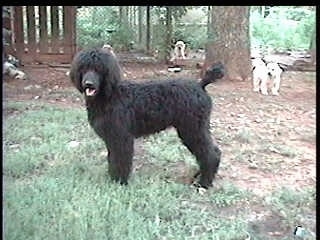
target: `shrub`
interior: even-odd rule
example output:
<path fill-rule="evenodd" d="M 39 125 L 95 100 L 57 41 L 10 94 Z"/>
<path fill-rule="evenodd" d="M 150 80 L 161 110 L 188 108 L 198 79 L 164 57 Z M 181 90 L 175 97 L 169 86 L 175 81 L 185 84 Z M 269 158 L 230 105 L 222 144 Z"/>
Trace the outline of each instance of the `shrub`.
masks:
<path fill-rule="evenodd" d="M 315 21 L 315 12 L 310 10 L 304 10 L 304 17 L 302 18 L 297 17 L 297 13 L 293 14 L 296 10 L 292 9 L 292 7 L 272 7 L 273 11 L 264 19 L 256 10 L 252 11 L 250 19 L 250 35 L 253 47 L 254 46 L 258 45 L 266 47 L 271 47 L 276 49 L 280 48 L 289 49 L 308 49 L 310 43 L 312 31 L 314 27 Z"/>

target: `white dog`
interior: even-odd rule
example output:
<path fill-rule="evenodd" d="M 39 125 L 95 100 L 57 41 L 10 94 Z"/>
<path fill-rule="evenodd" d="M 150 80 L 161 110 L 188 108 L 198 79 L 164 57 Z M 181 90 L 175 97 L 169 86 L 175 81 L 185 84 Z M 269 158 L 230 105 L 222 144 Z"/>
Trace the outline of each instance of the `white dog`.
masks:
<path fill-rule="evenodd" d="M 111 54 L 115 57 L 116 57 L 115 52 L 114 54 L 113 47 L 109 44 L 104 44 L 102 47 L 103 50 Z M 68 76 L 70 75 L 70 71 L 68 71 L 65 73 L 67 77 Z"/>
<path fill-rule="evenodd" d="M 182 40 L 178 40 L 180 41 L 177 41 L 175 45 L 172 59 L 170 61 L 172 62 L 176 60 L 186 59 L 185 50 L 186 46 L 185 44 Z"/>
<path fill-rule="evenodd" d="M 261 90 L 261 93 L 265 95 L 268 95 L 267 88 L 268 74 L 268 70 L 264 61 L 260 58 L 255 58 L 252 60 L 253 72 L 253 91 L 258 92 Z"/>
<path fill-rule="evenodd" d="M 279 91 L 281 79 L 281 77 L 283 70 L 279 65 L 278 63 L 270 62 L 271 63 L 267 63 L 266 67 L 267 67 L 269 76 L 272 81 L 272 88 L 271 90 L 273 95 L 279 95 Z"/>
<path fill-rule="evenodd" d="M 279 95 L 279 91 L 281 78 L 281 75 L 283 71 L 280 67 L 279 64 L 272 62 L 266 64 L 263 59 L 260 58 L 256 58 L 252 60 L 253 72 L 253 91 L 258 92 L 259 92 L 259 89 L 263 95 L 268 95 L 268 86 L 269 80 L 271 80 L 272 88 L 271 86 L 271 91 L 273 95 Z"/>
<path fill-rule="evenodd" d="M 8 75 L 13 78 L 18 79 L 26 80 L 27 78 L 26 74 L 22 71 L 18 69 L 15 65 L 7 61 L 3 63 L 3 74 L 6 75 L 4 74 Z"/>
<path fill-rule="evenodd" d="M 115 57 L 116 56 L 113 50 L 113 47 L 109 44 L 104 44 L 102 48 L 103 49 L 110 53 Z"/>

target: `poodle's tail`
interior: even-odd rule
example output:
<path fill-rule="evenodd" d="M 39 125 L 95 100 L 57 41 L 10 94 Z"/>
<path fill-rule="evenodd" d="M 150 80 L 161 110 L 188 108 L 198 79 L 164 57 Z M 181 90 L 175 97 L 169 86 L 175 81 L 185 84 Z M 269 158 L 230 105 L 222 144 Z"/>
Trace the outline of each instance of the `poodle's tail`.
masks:
<path fill-rule="evenodd" d="M 214 82 L 218 79 L 220 79 L 224 77 L 225 69 L 222 63 L 220 62 L 214 64 L 209 68 L 207 69 L 204 75 L 199 83 L 202 88 L 205 89 L 205 87 L 209 84 Z"/>

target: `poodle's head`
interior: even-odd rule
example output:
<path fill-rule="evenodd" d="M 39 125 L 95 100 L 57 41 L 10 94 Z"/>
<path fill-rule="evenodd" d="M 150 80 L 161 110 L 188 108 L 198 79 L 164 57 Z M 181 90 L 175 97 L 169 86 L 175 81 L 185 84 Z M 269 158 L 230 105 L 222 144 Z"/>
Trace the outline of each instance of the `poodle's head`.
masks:
<path fill-rule="evenodd" d="M 115 56 L 109 52 L 102 49 L 98 49 L 94 48 L 94 49 L 83 50 L 76 54 L 73 60 L 71 65 L 70 76 L 71 81 L 80 92 L 85 94 L 86 99 L 93 99 L 100 96 L 110 97 L 117 88 L 118 83 L 121 79 L 121 72 L 120 67 L 117 60 Z"/>

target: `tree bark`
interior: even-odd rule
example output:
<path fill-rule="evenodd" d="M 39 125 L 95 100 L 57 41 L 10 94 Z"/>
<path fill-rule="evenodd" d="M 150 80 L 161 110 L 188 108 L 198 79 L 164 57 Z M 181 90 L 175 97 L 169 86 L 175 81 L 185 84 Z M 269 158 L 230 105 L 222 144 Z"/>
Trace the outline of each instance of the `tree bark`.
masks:
<path fill-rule="evenodd" d="M 149 54 L 150 50 L 150 46 L 151 36 L 150 31 L 151 33 L 150 28 L 150 6 L 147 6 L 146 11 L 146 29 L 147 27 L 146 32 L 146 45 L 147 51 Z"/>
<path fill-rule="evenodd" d="M 138 6 L 138 41 L 141 46 L 142 44 L 142 33 L 143 29 L 142 31 L 143 21 L 142 23 L 143 19 L 143 10 L 142 12 L 143 8 L 142 10 L 143 7 L 142 6 Z"/>
<path fill-rule="evenodd" d="M 207 13 L 207 33 L 208 39 L 210 39 L 211 33 L 211 25 L 212 27 L 211 20 L 211 8 L 212 7 L 208 6 Z"/>
<path fill-rule="evenodd" d="M 314 23 L 314 27 L 311 38 L 309 49 L 311 56 L 312 64 L 315 65 L 316 63 L 316 26 Z"/>
<path fill-rule="evenodd" d="M 123 6 L 119 6 L 119 24 L 121 27 L 123 16 Z"/>
<path fill-rule="evenodd" d="M 119 24 L 120 26 L 124 25 L 128 25 L 129 24 L 128 15 L 128 6 L 119 6 Z"/>
<path fill-rule="evenodd" d="M 135 29 L 137 22 L 137 7 L 136 6 L 132 6 L 132 8 L 133 14 L 132 12 L 133 16 L 133 24 L 132 24 Z"/>
<path fill-rule="evenodd" d="M 170 59 L 171 45 L 171 41 L 173 29 L 172 24 L 172 10 L 171 6 L 167 6 L 166 9 L 166 36 L 165 51 L 165 55 L 164 57 L 166 62 L 167 60 L 167 63 Z"/>
<path fill-rule="evenodd" d="M 221 61 L 225 65 L 226 71 L 225 78 L 231 80 L 247 80 L 251 75 L 250 50 L 249 21 L 249 7 L 245 6 L 212 6 L 212 24 L 211 28 L 212 34 L 212 40 L 209 41 L 206 48 L 206 57 L 203 69 L 202 68 L 201 76 L 203 76 L 204 71 L 213 63 Z"/>

